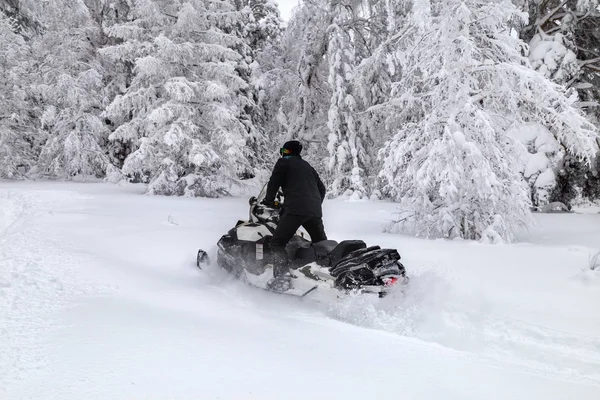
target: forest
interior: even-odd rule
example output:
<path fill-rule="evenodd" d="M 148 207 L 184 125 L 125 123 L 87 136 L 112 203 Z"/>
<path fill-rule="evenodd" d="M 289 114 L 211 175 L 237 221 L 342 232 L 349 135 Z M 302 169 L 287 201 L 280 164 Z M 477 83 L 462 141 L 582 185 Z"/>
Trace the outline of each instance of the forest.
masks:
<path fill-rule="evenodd" d="M 175 196 L 218 197 L 231 195 L 232 188 L 252 179 L 267 180 L 282 143 L 293 138 L 304 142 L 304 156 L 321 174 L 331 198 L 389 200 L 399 203 L 395 228 L 421 236 L 510 242 L 517 231 L 531 225 L 531 211 L 542 211 L 558 201 L 569 207 L 600 200 L 599 152 L 600 110 L 600 0 L 301 0 L 288 22 L 281 18 L 277 4 L 271 0 L 0 0 L 0 179 L 102 180 L 144 183 L 148 194 Z"/>

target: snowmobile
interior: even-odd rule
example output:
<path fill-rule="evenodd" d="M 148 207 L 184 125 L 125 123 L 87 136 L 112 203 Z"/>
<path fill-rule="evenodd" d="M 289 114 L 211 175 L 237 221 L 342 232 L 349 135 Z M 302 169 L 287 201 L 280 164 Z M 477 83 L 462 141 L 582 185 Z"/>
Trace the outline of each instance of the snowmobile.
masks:
<path fill-rule="evenodd" d="M 345 293 L 351 292 L 368 293 L 383 297 L 398 285 L 407 284 L 409 280 L 399 254 L 396 249 L 383 249 L 378 246 L 368 246 L 361 240 L 345 240 L 340 242 L 329 240 L 312 243 L 305 230 L 299 229 L 286 247 L 291 273 L 291 289 L 281 293 L 302 297 L 318 289 L 333 289 Z M 279 189 L 273 207 L 261 203 L 266 194 L 266 184 L 258 197 L 249 198 L 249 220 L 239 220 L 231 230 L 220 238 L 217 244 L 217 262 L 218 266 L 253 286 L 270 291 L 269 282 L 274 278 L 272 259 L 269 249 L 269 242 L 274 232 L 280 217 L 286 211 L 283 193 Z M 206 251 L 199 250 L 197 256 L 197 264 L 199 268 L 210 262 Z"/>

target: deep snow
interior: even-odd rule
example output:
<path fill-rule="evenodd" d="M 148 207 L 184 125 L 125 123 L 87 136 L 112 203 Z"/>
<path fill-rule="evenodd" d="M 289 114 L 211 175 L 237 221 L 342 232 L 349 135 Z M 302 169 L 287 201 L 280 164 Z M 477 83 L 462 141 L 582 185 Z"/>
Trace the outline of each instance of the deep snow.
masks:
<path fill-rule="evenodd" d="M 304 399 L 308 398 L 445 399 L 600 399 L 600 271 L 585 271 L 590 257 L 600 246 L 600 213 L 535 215 L 538 225 L 512 245 L 487 245 L 465 241 L 426 240 L 380 233 L 396 206 L 385 202 L 325 201 L 326 231 L 331 239 L 361 238 L 368 243 L 398 248 L 412 280 L 407 290 L 384 299 L 347 298 L 328 303 L 313 299 L 297 300 L 248 288 L 212 266 L 201 272 L 194 267 L 196 248 L 212 249 L 219 236 L 247 214 L 247 198 L 197 199 L 143 196 L 137 185 L 0 182 L 0 399 Z"/>

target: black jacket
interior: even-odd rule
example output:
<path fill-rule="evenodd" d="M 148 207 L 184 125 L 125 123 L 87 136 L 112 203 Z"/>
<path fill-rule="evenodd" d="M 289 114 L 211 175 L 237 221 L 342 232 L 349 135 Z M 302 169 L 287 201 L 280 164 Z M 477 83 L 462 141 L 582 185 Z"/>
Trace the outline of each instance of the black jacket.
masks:
<path fill-rule="evenodd" d="M 310 164 L 297 155 L 291 155 L 279 159 L 275 165 L 271 177 L 267 186 L 266 201 L 270 202 L 274 201 L 278 188 L 281 187 L 284 195 L 284 201 L 285 213 L 293 215 L 297 215 L 317 217 L 322 217 L 322 203 L 325 197 L 326 189 L 318 174 Z"/>

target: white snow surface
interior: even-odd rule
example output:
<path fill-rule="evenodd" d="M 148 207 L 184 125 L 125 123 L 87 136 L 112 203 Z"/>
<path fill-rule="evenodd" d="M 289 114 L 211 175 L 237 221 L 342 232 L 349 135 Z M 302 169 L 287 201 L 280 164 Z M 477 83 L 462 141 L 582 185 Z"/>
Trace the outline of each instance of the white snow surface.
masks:
<path fill-rule="evenodd" d="M 0 399 L 480 399 L 600 399 L 600 271 L 586 270 L 590 257 L 600 246 L 600 214 L 536 214 L 537 225 L 511 245 L 487 245 L 466 241 L 427 240 L 381 233 L 396 206 L 388 202 L 327 200 L 324 207 L 326 231 L 331 239 L 362 239 L 371 244 L 398 248 L 412 281 L 408 287 L 383 299 L 347 297 L 329 303 L 308 297 L 301 300 L 249 288 L 213 266 L 200 271 L 194 265 L 197 248 L 213 250 L 217 239 L 247 214 L 247 197 L 220 199 L 175 198 L 141 195 L 143 189 L 135 185 L 79 184 L 44 182 L 0 182 Z"/>

